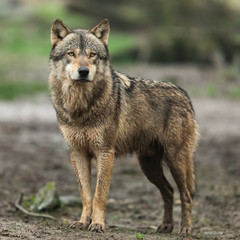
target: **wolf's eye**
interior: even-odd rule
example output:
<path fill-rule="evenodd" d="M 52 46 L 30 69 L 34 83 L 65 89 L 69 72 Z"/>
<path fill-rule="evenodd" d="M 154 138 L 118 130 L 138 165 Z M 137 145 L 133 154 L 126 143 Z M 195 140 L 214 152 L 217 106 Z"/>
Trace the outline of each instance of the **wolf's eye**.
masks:
<path fill-rule="evenodd" d="M 75 56 L 74 52 L 68 52 L 68 55 L 74 57 Z"/>
<path fill-rule="evenodd" d="M 96 56 L 96 53 L 95 52 L 91 52 L 90 55 L 91 59 L 92 58 Z"/>

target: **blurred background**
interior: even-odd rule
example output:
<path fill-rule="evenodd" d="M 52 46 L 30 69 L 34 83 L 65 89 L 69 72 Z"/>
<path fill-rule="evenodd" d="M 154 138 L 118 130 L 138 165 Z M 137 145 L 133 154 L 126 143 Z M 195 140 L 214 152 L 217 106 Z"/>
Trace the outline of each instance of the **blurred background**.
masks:
<path fill-rule="evenodd" d="M 0 0 L 0 238 L 8 235 L 12 239 L 52 239 L 52 233 L 58 239 L 80 239 L 82 233 L 78 231 L 70 231 L 51 222 L 23 216 L 17 212 L 13 205 L 20 191 L 25 193 L 23 206 L 28 209 L 36 192 L 49 181 L 54 181 L 59 195 L 79 195 L 75 177 L 69 158 L 68 150 L 57 127 L 56 116 L 50 101 L 48 85 L 50 42 L 50 28 L 53 21 L 58 17 L 70 28 L 90 29 L 105 18 L 109 19 L 111 29 L 109 43 L 109 48 L 113 67 L 130 75 L 172 82 L 187 90 L 192 100 L 200 130 L 201 137 L 195 160 L 196 172 L 197 194 L 194 203 L 193 218 L 194 234 L 190 239 L 240 239 L 240 187 L 239 183 L 240 177 L 240 0 L 234 0 L 100 0 Z M 105 236 L 109 239 L 136 239 L 134 232 L 138 231 L 146 233 L 146 239 L 156 239 L 154 232 L 161 219 L 163 208 L 157 189 L 149 183 L 141 172 L 135 157 L 128 157 L 117 161 L 110 192 L 107 213 L 108 232 Z M 63 207 L 50 213 L 54 216 L 77 220 L 82 210 L 78 207 Z M 180 221 L 180 202 L 174 182 L 166 170 L 167 176 L 173 184 L 175 191 L 175 200 L 174 211 L 176 227 L 172 236 L 163 236 L 167 240 L 173 240 L 177 233 L 177 225 Z M 88 239 L 100 239 L 99 236 L 84 233 Z M 96 178 L 96 170 L 93 170 L 93 177 Z"/>
<path fill-rule="evenodd" d="M 173 0 L 169 1 L 153 0 L 127 0 L 117 1 L 105 0 L 101 1 L 93 0 L 63 0 L 43 1 L 31 0 L 0 0 L 0 50 L 1 54 L 0 63 L 0 99 L 11 99 L 22 93 L 32 94 L 41 91 L 47 91 L 46 82 L 48 71 L 47 65 L 50 48 L 50 27 L 55 18 L 60 18 L 71 28 L 82 28 L 89 29 L 105 18 L 110 19 L 111 31 L 109 47 L 113 65 L 127 65 L 127 67 L 139 64 L 151 64 L 159 67 L 169 65 L 181 65 L 185 67 L 194 65 L 203 68 L 207 71 L 211 70 L 219 70 L 216 75 L 211 75 L 201 92 L 198 88 L 190 89 L 194 95 L 206 94 L 212 96 L 224 94 L 231 98 L 239 98 L 240 92 L 239 68 L 240 64 L 240 2 L 236 0 Z M 178 81 L 181 77 L 172 72 L 166 75 L 163 68 L 155 78 L 162 80 Z M 199 82 L 201 86 L 203 81 L 208 79 L 207 75 Z M 131 70 L 135 75 L 139 70 Z M 150 70 L 147 77 L 152 77 Z M 145 75 L 146 68 L 142 68 Z M 227 85 L 227 89 L 220 86 Z"/>

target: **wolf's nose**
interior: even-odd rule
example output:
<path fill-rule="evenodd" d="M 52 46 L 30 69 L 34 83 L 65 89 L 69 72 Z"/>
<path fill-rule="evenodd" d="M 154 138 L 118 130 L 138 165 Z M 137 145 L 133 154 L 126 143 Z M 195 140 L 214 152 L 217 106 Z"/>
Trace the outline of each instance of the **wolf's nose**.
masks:
<path fill-rule="evenodd" d="M 89 69 L 86 67 L 80 67 L 78 70 L 79 75 L 82 77 L 86 77 L 89 73 Z"/>

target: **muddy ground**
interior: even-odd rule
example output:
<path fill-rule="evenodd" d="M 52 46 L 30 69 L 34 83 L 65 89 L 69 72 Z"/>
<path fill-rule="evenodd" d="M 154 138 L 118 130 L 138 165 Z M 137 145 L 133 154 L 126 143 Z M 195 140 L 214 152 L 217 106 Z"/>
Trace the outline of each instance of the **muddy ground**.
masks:
<path fill-rule="evenodd" d="M 112 180 L 106 213 L 107 232 L 103 234 L 84 232 L 68 228 L 69 220 L 77 220 L 81 212 L 81 207 L 62 207 L 49 213 L 59 219 L 59 221 L 30 217 L 16 210 L 14 204 L 20 192 L 24 193 L 23 207 L 28 207 L 26 203 L 40 188 L 50 181 L 56 182 L 57 190 L 60 195 L 73 195 L 78 196 L 78 189 L 74 174 L 69 157 L 69 152 L 58 130 L 54 113 L 47 95 L 28 99 L 24 99 L 9 103 L 0 102 L 0 235 L 0 239 L 109 239 L 123 240 L 136 239 L 135 233 L 142 233 L 145 239 L 169 240 L 174 239 L 240 239 L 240 105 L 240 101 L 223 99 L 194 98 L 193 100 L 202 137 L 200 141 L 195 160 L 196 172 L 197 194 L 194 200 L 193 215 L 193 235 L 187 238 L 178 237 L 177 232 L 180 220 L 180 208 L 178 191 L 167 169 L 166 172 L 167 176 L 173 184 L 175 191 L 174 219 L 175 227 L 172 234 L 156 234 L 155 229 L 161 222 L 163 211 L 163 202 L 157 189 L 147 181 L 142 173 L 135 156 L 129 156 L 117 160 Z M 93 175 L 95 180 L 96 172 L 94 167 Z M 68 219 L 62 222 L 62 218 Z"/>

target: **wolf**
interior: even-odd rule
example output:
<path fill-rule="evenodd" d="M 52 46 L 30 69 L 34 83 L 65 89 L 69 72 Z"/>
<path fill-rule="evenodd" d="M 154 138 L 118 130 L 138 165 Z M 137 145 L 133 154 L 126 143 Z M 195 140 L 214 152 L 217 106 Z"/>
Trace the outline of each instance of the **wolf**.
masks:
<path fill-rule="evenodd" d="M 192 229 L 192 199 L 195 191 L 194 168 L 193 159 L 198 139 L 198 129 L 192 104 L 186 91 L 179 87 L 170 83 L 135 78 L 114 70 L 111 66 L 108 48 L 108 41 L 110 29 L 107 18 L 90 30 L 79 29 L 73 30 L 68 27 L 60 20 L 56 19 L 51 27 L 50 73 L 49 82 L 52 102 L 55 109 L 60 130 L 70 150 L 70 157 L 78 182 L 83 207 L 80 220 L 74 223 L 71 227 L 97 232 L 105 232 L 105 209 L 115 158 L 124 154 L 135 153 L 139 161 L 141 168 L 149 181 L 159 189 L 164 202 L 164 211 L 163 220 L 156 231 L 162 233 L 170 233 L 173 229 L 173 188 L 165 177 L 163 170 L 163 163 L 168 166 L 180 192 L 181 208 L 181 222 L 179 234 L 185 235 L 190 233 Z M 91 159 L 96 159 L 97 179 L 94 197 L 92 197 L 91 186 Z"/>

